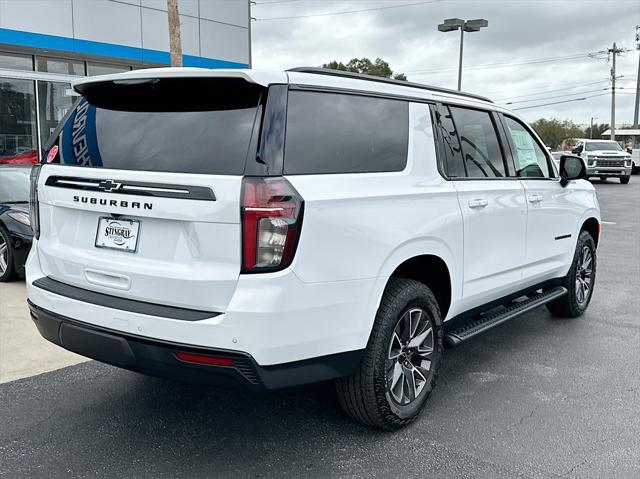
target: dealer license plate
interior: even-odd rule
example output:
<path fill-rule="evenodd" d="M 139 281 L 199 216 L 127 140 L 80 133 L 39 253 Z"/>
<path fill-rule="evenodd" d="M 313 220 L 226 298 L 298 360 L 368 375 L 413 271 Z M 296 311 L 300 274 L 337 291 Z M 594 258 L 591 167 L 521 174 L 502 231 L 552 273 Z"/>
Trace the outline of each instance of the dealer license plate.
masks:
<path fill-rule="evenodd" d="M 122 219 L 118 219 L 110 217 L 101 217 L 99 220 L 95 243 L 95 247 L 113 249 L 134 253 L 137 251 L 140 227 L 140 221 L 136 220 Z"/>

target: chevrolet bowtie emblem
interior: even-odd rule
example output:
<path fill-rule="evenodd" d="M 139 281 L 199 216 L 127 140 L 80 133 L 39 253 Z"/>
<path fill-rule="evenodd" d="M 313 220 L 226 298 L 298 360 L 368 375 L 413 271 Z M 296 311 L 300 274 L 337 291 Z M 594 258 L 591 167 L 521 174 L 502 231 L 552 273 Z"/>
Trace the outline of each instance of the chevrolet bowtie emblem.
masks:
<path fill-rule="evenodd" d="M 119 189 L 122 185 L 121 183 L 117 183 L 111 180 L 103 180 L 98 184 L 98 188 L 106 192 L 109 192 L 114 191 Z"/>

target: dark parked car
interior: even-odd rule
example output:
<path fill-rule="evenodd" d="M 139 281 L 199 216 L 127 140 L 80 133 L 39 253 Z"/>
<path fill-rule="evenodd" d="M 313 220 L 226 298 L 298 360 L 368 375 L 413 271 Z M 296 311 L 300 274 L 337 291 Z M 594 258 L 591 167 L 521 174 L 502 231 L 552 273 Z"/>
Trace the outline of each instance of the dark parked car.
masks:
<path fill-rule="evenodd" d="M 0 166 L 0 282 L 9 281 L 17 275 L 24 275 L 24 266 L 32 241 L 32 232 L 30 224 L 29 213 L 30 166 L 24 165 Z"/>

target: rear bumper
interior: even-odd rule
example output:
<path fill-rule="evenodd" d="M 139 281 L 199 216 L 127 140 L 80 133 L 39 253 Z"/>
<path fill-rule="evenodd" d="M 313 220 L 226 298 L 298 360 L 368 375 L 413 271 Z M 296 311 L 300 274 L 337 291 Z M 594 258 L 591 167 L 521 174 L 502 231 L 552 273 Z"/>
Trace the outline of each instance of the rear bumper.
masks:
<path fill-rule="evenodd" d="M 361 350 L 366 347 L 377 305 L 375 279 L 321 283 L 304 283 L 290 270 L 262 275 L 241 275 L 231 301 L 224 311 L 212 313 L 147 303 L 122 292 L 96 287 L 89 288 L 71 284 L 53 277 L 55 289 L 40 265 L 37 239 L 27 260 L 26 281 L 28 297 L 31 303 L 41 309 L 83 324 L 90 328 L 99 328 L 129 337 L 134 336 L 157 342 L 184 345 L 197 349 L 221 351 L 235 350 L 247 353 L 260 367 L 270 367 Z M 171 292 L 167 291 L 167 304 L 171 304 Z"/>
<path fill-rule="evenodd" d="M 195 347 L 166 341 L 161 341 L 98 327 L 57 314 L 39 307 L 28 301 L 32 319 L 43 338 L 68 350 L 96 360 L 126 369 L 155 376 L 184 381 L 215 385 L 220 387 L 245 389 L 255 391 L 270 390 L 333 379 L 354 373 L 361 359 L 363 351 L 354 351 L 272 366 L 259 366 L 251 356 L 245 352 Z M 229 359 L 234 363 L 229 366 L 205 365 L 182 361 L 175 355 L 182 352 Z"/>

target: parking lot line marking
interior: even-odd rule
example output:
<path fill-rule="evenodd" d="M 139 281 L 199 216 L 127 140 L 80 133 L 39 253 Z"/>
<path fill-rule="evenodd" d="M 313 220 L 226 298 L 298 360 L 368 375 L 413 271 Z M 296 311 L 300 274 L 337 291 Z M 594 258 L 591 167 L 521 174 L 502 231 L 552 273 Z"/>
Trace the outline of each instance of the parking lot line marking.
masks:
<path fill-rule="evenodd" d="M 612 225 L 616 225 L 618 223 L 614 222 L 606 221 L 602 221 L 602 224 Z"/>

